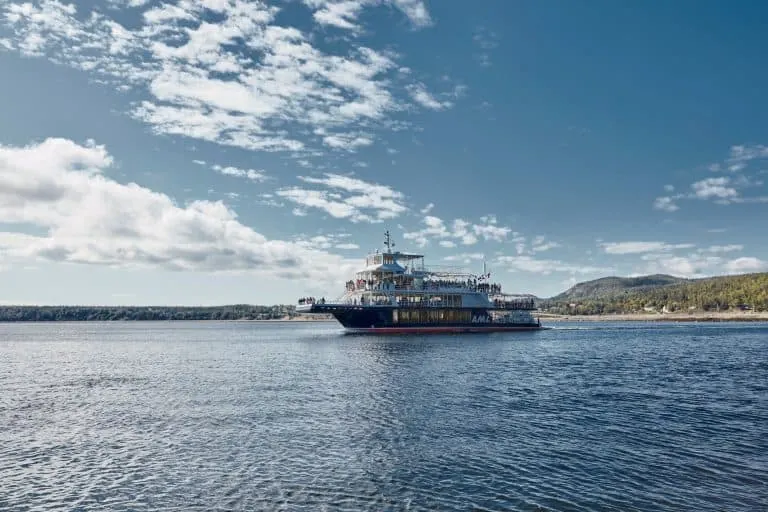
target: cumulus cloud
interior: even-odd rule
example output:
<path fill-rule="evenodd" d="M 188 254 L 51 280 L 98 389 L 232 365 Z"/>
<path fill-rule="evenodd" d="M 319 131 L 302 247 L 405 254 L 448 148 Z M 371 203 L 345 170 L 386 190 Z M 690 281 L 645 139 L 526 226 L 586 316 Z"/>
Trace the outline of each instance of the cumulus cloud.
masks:
<path fill-rule="evenodd" d="M 464 265 L 469 265 L 482 260 L 486 257 L 483 253 L 461 253 L 458 254 L 447 256 L 442 259 L 445 261 L 455 263 L 460 263 Z"/>
<path fill-rule="evenodd" d="M 531 251 L 535 253 L 540 252 L 548 251 L 552 249 L 560 247 L 560 244 L 556 242 L 547 240 L 545 236 L 541 235 L 534 238 L 531 245 Z"/>
<path fill-rule="evenodd" d="M 725 199 L 733 198 L 738 195 L 737 191 L 729 185 L 731 179 L 727 177 L 720 177 L 718 178 L 709 178 L 693 183 L 691 186 L 695 197 L 702 199 L 708 199 L 712 198 Z"/>
<path fill-rule="evenodd" d="M 431 239 L 436 239 L 440 242 L 460 243 L 464 245 L 472 245 L 481 240 L 501 242 L 506 239 L 512 228 L 498 225 L 495 216 L 482 216 L 479 223 L 472 223 L 462 219 L 455 219 L 448 226 L 443 219 L 432 215 L 427 215 L 422 219 L 423 229 L 404 233 L 404 238 L 412 241 L 421 247 L 428 245 Z M 452 247 L 453 245 L 440 244 L 446 247 Z"/>
<path fill-rule="evenodd" d="M 609 254 L 625 255 L 626 254 L 636 254 L 665 251 L 670 251 L 680 249 L 688 249 L 695 246 L 692 244 L 671 244 L 655 241 L 628 241 L 626 242 L 615 242 L 601 243 L 600 245 L 604 251 Z"/>
<path fill-rule="evenodd" d="M 728 159 L 728 163 L 732 164 L 748 162 L 759 159 L 768 159 L 768 146 L 762 145 L 733 145 L 730 150 L 730 154 Z"/>
<path fill-rule="evenodd" d="M 654 274 L 658 273 L 690 278 L 703 277 L 717 273 L 717 268 L 721 265 L 723 261 L 721 257 L 698 254 L 693 254 L 686 256 L 663 254 L 645 254 L 642 258 L 647 262 L 640 273 L 649 274 Z"/>
<path fill-rule="evenodd" d="M 698 250 L 701 252 L 718 253 L 722 253 L 735 252 L 743 250 L 743 245 L 737 244 L 731 244 L 729 245 L 715 245 L 705 248 Z"/>
<path fill-rule="evenodd" d="M 754 257 L 742 257 L 727 262 L 724 266 L 726 272 L 735 274 L 742 273 L 768 271 L 768 262 L 759 259 Z"/>
<path fill-rule="evenodd" d="M 661 211 L 672 212 L 679 210 L 680 201 L 688 200 L 711 201 L 721 205 L 753 203 L 768 203 L 768 196 L 762 195 L 746 195 L 748 189 L 759 187 L 763 185 L 762 181 L 757 179 L 756 175 L 764 172 L 760 170 L 756 171 L 751 165 L 755 161 L 768 159 L 768 147 L 761 145 L 735 145 L 730 148 L 729 156 L 723 161 L 710 164 L 705 167 L 711 172 L 725 174 L 721 176 L 703 178 L 692 183 L 688 189 L 673 195 L 666 195 L 655 198 L 653 208 Z M 668 184 L 664 186 L 665 192 L 670 193 L 677 189 L 672 185 Z"/>
<path fill-rule="evenodd" d="M 413 100 L 418 104 L 428 109 L 435 110 L 442 110 L 452 106 L 452 102 L 448 101 L 441 101 L 435 98 L 426 88 L 425 84 L 417 83 L 419 84 L 414 84 L 408 87 L 408 90 Z"/>
<path fill-rule="evenodd" d="M 262 182 L 267 180 L 268 178 L 264 171 L 249 169 L 242 169 L 231 166 L 223 167 L 219 165 L 215 165 L 211 168 L 216 172 L 226 176 L 230 176 L 244 178 L 256 182 Z"/>
<path fill-rule="evenodd" d="M 387 219 L 395 218 L 407 210 L 404 201 L 404 195 L 388 186 L 367 182 L 357 178 L 331 173 L 325 173 L 322 178 L 302 176 L 298 178 L 306 183 L 322 187 L 322 189 L 297 187 L 289 187 L 276 190 L 277 195 L 296 204 L 303 211 L 309 208 L 315 208 L 323 211 L 335 218 L 348 219 L 353 222 L 364 222 L 377 223 Z"/>
<path fill-rule="evenodd" d="M 124 90 L 133 90 L 145 96 L 130 109 L 131 116 L 150 125 L 156 133 L 183 136 L 251 150 L 301 152 L 315 146 L 352 151 L 374 142 L 373 130 L 396 126 L 394 115 L 412 105 L 433 109 L 446 108 L 452 103 L 431 97 L 421 82 L 408 84 L 392 52 L 375 50 L 359 44 L 333 53 L 318 48 L 311 36 L 294 27 L 275 24 L 281 8 L 256 0 L 150 2 L 113 3 L 133 11 L 131 24 L 124 25 L 101 12 L 55 0 L 40 0 L 26 3 L 0 2 L 0 21 L 10 30 L 2 45 L 29 57 L 40 57 L 87 72 L 92 78 Z M 304 0 L 318 24 L 350 29 L 356 26 L 363 9 L 376 8 L 384 2 L 406 16 L 414 26 L 426 26 L 432 21 L 422 0 Z"/>
<path fill-rule="evenodd" d="M 310 249 L 322 250 L 333 249 L 350 250 L 359 249 L 359 245 L 345 241 L 350 235 L 346 233 L 337 233 L 335 234 L 324 234 L 312 236 L 297 236 L 295 239 L 295 243 Z"/>
<path fill-rule="evenodd" d="M 717 245 L 696 249 L 690 244 L 668 244 L 660 242 L 627 242 L 616 244 L 604 244 L 604 249 L 610 254 L 639 256 L 639 260 L 635 265 L 633 275 L 643 275 L 660 273 L 689 278 L 701 278 L 725 274 L 732 274 L 766 269 L 765 262 L 757 258 L 751 257 L 741 257 L 733 259 L 729 259 L 725 256 L 729 253 L 743 251 L 743 246 L 739 244 Z M 686 255 L 672 252 L 681 249 L 691 249 Z"/>
<path fill-rule="evenodd" d="M 314 10 L 313 17 L 318 24 L 356 32 L 362 29 L 357 20 L 364 8 L 382 3 L 390 5 L 401 11 L 415 27 L 424 27 L 431 24 L 431 18 L 423 0 L 377 0 L 303 0 L 304 4 Z"/>
<path fill-rule="evenodd" d="M 45 232 L 41 235 L 0 234 L 4 248 L 2 258 L 28 260 L 32 259 L 115 266 L 143 266 L 192 271 L 245 271 L 287 278 L 305 278 L 327 282 L 342 279 L 353 267 L 341 257 L 297 243 L 268 239 L 239 221 L 235 212 L 221 201 L 196 200 L 182 206 L 166 195 L 132 183 L 123 184 L 104 176 L 104 170 L 114 163 L 105 147 L 90 141 L 82 145 L 66 139 L 52 138 L 23 147 L 0 146 L 0 214 L 6 224 L 33 225 Z"/>
<path fill-rule="evenodd" d="M 638 269 L 642 274 L 655 273 L 661 273 L 690 278 L 701 278 L 727 274 L 735 274 L 764 271 L 768 270 L 768 262 L 754 257 L 740 257 L 733 259 L 727 259 L 718 254 L 730 251 L 705 251 L 686 255 L 654 254 L 646 254 L 641 257 L 646 263 Z"/>
<path fill-rule="evenodd" d="M 494 260 L 494 265 L 498 265 L 512 272 L 520 271 L 545 275 L 553 273 L 590 274 L 603 274 L 612 272 L 615 270 L 610 267 L 600 267 L 589 265 L 582 265 L 567 263 L 559 260 L 551 259 L 537 259 L 536 257 L 528 255 L 522 255 L 510 256 L 500 256 Z"/>
<path fill-rule="evenodd" d="M 679 210 L 679 207 L 676 203 L 674 198 L 670 196 L 663 196 L 655 199 L 654 204 L 654 209 L 656 209 L 669 212 L 673 212 Z"/>

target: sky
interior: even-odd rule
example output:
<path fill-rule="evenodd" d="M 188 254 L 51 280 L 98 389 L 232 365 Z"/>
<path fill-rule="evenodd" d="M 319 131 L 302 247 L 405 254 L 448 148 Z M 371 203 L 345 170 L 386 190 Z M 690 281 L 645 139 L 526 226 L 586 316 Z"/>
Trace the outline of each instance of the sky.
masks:
<path fill-rule="evenodd" d="M 191 305 L 294 303 L 301 296 L 337 297 L 369 252 L 383 247 L 383 232 L 390 230 L 399 250 L 424 254 L 429 265 L 481 272 L 484 263 L 506 292 L 552 296 L 578 282 L 611 275 L 628 276 L 661 273 L 689 277 L 768 271 L 768 101 L 767 33 L 768 5 L 758 1 L 635 2 L 551 0 L 463 2 L 452 0 L 79 0 L 0 1 L 0 304 Z"/>

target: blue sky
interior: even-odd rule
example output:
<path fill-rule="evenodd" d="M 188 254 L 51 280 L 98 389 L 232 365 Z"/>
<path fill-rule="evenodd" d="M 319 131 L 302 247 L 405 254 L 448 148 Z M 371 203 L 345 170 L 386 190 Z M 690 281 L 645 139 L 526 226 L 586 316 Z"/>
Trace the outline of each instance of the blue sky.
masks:
<path fill-rule="evenodd" d="M 768 70 L 764 63 L 768 9 L 762 2 L 681 1 L 630 4 L 610 1 L 476 2 L 401 0 L 296 0 L 277 2 L 234 0 L 92 0 L 76 2 L 0 0 L 0 303 L 87 304 L 164 304 L 289 303 L 304 295 L 335 297 L 369 250 L 380 247 L 384 230 L 390 229 L 400 249 L 425 253 L 430 263 L 480 270 L 484 261 L 507 291 L 550 296 L 579 281 L 610 275 L 670 274 L 691 277 L 768 270 L 768 243 L 764 234 L 768 211 Z"/>

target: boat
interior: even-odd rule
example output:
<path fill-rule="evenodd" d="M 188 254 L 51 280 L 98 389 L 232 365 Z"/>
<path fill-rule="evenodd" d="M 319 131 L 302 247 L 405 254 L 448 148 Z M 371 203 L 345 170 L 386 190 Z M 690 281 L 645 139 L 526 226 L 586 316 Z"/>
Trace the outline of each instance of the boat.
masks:
<path fill-rule="evenodd" d="M 490 283 L 490 274 L 483 264 L 483 274 L 475 274 L 451 267 L 426 267 L 423 255 L 395 251 L 395 245 L 387 229 L 382 250 L 367 254 L 364 267 L 355 274 L 354 279 L 347 282 L 344 293 L 335 300 L 329 301 L 307 297 L 299 299 L 295 312 L 306 314 L 330 314 L 350 333 L 400 334 L 417 333 L 479 333 L 513 331 L 527 331 L 544 329 L 539 319 L 533 316 L 535 305 L 533 296 L 503 294 L 500 283 Z"/>

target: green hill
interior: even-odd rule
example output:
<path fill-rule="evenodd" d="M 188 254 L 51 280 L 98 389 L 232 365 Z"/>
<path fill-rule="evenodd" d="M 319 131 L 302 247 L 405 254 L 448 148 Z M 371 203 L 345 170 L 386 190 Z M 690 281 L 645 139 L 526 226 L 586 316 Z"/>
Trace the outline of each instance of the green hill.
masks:
<path fill-rule="evenodd" d="M 594 314 L 633 313 L 647 311 L 716 311 L 741 310 L 768 311 L 768 273 L 749 274 L 696 279 L 683 279 L 660 275 L 631 278 L 605 278 L 578 284 L 562 294 L 542 302 L 541 308 L 549 312 L 563 314 Z"/>
<path fill-rule="evenodd" d="M 672 285 L 686 282 L 689 280 L 668 275 L 657 274 L 648 276 L 632 277 L 607 277 L 576 284 L 566 291 L 552 298 L 555 301 L 570 301 L 584 299 L 606 298 L 624 294 L 630 292 Z"/>

